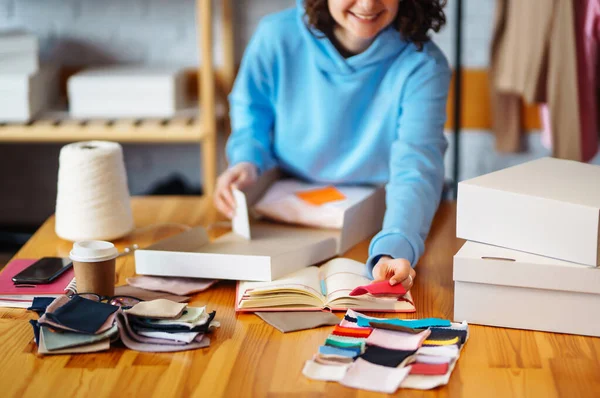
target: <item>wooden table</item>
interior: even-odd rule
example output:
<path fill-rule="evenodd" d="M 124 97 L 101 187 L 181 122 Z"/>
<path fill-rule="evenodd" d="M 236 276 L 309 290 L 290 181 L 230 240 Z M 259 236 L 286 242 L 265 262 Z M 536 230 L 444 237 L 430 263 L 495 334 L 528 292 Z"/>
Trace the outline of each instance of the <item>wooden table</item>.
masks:
<path fill-rule="evenodd" d="M 317 396 L 370 396 L 376 394 L 350 389 L 335 383 L 310 381 L 302 376 L 301 370 L 305 360 L 311 357 L 330 331 L 330 327 L 287 334 L 282 334 L 252 314 L 235 315 L 234 309 L 234 283 L 222 282 L 213 288 L 194 297 L 192 302 L 216 310 L 221 326 L 211 338 L 211 346 L 202 350 L 159 354 L 139 353 L 117 346 L 104 353 L 80 355 L 38 356 L 28 320 L 36 316 L 23 310 L 0 308 L 0 397 L 138 396 L 155 397 L 185 396 L 228 397 L 280 395 Z M 585 337 L 477 326 L 471 326 L 471 334 L 448 386 L 431 391 L 399 390 L 398 396 L 450 396 L 499 397 L 518 396 L 553 397 L 600 396 L 600 339 Z M 455 238 L 455 204 L 447 203 L 442 205 L 436 217 L 427 245 L 427 252 L 420 262 L 413 292 L 418 311 L 408 318 L 435 317 L 453 319 L 452 257 L 462 242 Z M 171 224 L 148 226 L 159 223 L 207 224 L 216 219 L 209 202 L 200 198 L 154 198 L 134 198 L 133 207 L 138 231 L 126 240 L 118 242 L 120 248 L 136 243 L 142 247 L 158 239 L 179 232 L 181 227 Z M 66 256 L 72 244 L 55 237 L 54 221 L 51 217 L 19 252 L 15 258 L 35 258 L 54 255 Z M 117 267 L 119 285 L 134 272 L 133 256 L 120 258 Z M 362 261 L 367 258 L 367 241 L 348 252 L 347 256 Z"/>

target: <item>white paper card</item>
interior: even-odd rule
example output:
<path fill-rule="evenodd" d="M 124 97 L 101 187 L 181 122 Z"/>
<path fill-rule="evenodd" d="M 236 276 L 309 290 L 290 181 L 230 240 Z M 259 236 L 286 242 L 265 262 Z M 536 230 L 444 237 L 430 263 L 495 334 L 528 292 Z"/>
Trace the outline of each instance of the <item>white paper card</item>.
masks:
<path fill-rule="evenodd" d="M 235 234 L 239 235 L 249 240 L 251 239 L 250 224 L 248 212 L 248 208 L 245 195 L 241 191 L 236 188 L 232 188 L 232 191 L 236 205 L 235 214 L 232 220 L 232 228 Z"/>

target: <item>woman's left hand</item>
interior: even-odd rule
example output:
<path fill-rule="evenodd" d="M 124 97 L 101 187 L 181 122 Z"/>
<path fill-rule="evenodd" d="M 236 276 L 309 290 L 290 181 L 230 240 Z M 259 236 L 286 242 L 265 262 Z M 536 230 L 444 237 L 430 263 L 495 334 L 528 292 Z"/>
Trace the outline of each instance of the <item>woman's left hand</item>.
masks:
<path fill-rule="evenodd" d="M 407 292 L 412 288 L 416 274 L 415 270 L 411 266 L 409 261 L 401 258 L 395 259 L 388 256 L 382 256 L 374 267 L 373 270 L 373 276 L 375 281 L 389 280 L 391 286 L 400 282 Z"/>

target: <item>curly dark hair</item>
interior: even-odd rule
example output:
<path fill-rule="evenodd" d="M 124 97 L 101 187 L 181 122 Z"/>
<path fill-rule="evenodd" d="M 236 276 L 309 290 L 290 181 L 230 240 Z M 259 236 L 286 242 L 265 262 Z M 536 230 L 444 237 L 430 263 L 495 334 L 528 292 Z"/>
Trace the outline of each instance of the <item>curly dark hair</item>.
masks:
<path fill-rule="evenodd" d="M 398 13 L 393 23 L 395 27 L 406 40 L 415 44 L 415 46 L 421 51 L 424 43 L 430 40 L 428 33 L 430 29 L 437 33 L 446 24 L 446 17 L 442 9 L 446 4 L 446 0 L 399 0 L 399 4 Z M 327 0 L 305 0 L 305 11 L 308 18 L 308 24 L 322 32 L 329 37 L 332 33 L 335 22 L 328 9 Z"/>

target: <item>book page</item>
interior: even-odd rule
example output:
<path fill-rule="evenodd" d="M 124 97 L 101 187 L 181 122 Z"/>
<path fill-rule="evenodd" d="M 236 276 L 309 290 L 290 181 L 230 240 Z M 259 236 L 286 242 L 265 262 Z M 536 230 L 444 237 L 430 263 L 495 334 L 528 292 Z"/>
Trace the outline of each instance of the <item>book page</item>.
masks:
<path fill-rule="evenodd" d="M 349 293 L 355 288 L 359 286 L 371 283 L 371 280 L 368 278 L 365 264 L 346 258 L 337 258 L 328 262 L 321 266 L 321 275 L 324 280 L 327 293 L 327 303 L 340 297 L 349 297 Z"/>
<path fill-rule="evenodd" d="M 300 270 L 274 281 L 268 282 L 239 282 L 239 290 L 240 296 L 256 296 L 276 294 L 278 295 L 285 292 L 292 292 L 304 294 L 319 298 L 322 302 L 323 298 L 320 289 L 319 270 L 316 266 L 312 266 Z"/>

